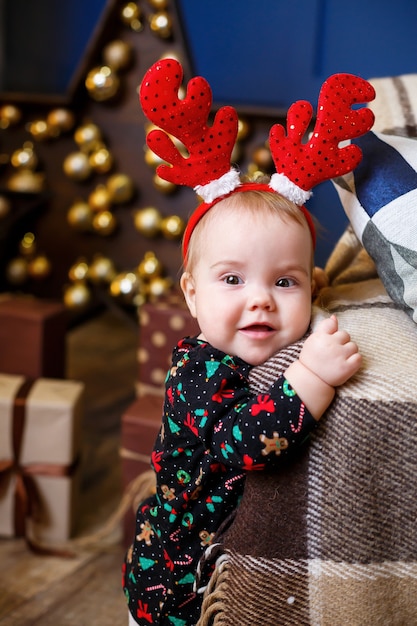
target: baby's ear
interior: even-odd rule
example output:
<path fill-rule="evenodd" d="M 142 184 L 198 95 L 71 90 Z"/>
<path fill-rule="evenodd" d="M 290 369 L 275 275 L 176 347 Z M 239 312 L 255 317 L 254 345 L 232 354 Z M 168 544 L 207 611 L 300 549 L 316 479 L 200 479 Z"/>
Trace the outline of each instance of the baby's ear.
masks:
<path fill-rule="evenodd" d="M 329 279 L 325 271 L 321 268 L 317 266 L 313 268 L 312 277 L 312 294 L 313 298 L 317 296 L 321 289 L 329 285 Z"/>
<path fill-rule="evenodd" d="M 196 312 L 195 295 L 196 297 L 195 285 L 193 277 L 189 272 L 184 272 L 181 277 L 180 281 L 180 285 L 182 290 L 188 307 L 192 317 L 196 318 L 197 316 Z"/>

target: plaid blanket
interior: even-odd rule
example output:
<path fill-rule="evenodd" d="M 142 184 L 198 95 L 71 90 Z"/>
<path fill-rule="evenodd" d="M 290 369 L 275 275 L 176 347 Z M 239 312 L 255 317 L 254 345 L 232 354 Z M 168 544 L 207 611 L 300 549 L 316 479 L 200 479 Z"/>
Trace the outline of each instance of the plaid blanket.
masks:
<path fill-rule="evenodd" d="M 346 328 L 360 347 L 365 362 L 359 373 L 341 388 L 313 434 L 307 452 L 287 463 L 277 474 L 249 473 L 242 502 L 235 517 L 217 540 L 214 550 L 221 554 L 205 596 L 199 626 L 277 626 L 281 625 L 348 626 L 414 626 L 417 621 L 417 327 L 407 314 L 392 302 L 384 289 L 371 260 L 348 228 L 329 261 L 327 269 L 332 284 L 320 292 L 314 319 L 318 320 L 323 314 L 336 313 L 341 328 Z M 297 355 L 297 349 L 285 352 L 253 370 L 252 387 L 261 392 Z"/>

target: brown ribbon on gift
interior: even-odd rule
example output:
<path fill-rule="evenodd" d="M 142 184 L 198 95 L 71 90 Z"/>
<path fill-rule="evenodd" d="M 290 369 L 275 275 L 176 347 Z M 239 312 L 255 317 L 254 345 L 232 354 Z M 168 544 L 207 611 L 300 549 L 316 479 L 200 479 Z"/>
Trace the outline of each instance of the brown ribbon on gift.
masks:
<path fill-rule="evenodd" d="M 26 523 L 28 519 L 39 519 L 42 512 L 41 502 L 34 477 L 36 475 L 43 475 L 59 477 L 68 477 L 72 475 L 78 464 L 78 459 L 73 463 L 69 465 L 42 463 L 35 463 L 28 465 L 22 465 L 20 459 L 26 415 L 26 400 L 35 381 L 27 379 L 18 390 L 14 400 L 14 404 L 12 428 L 12 436 L 13 458 L 9 461 L 0 461 L 0 479 L 8 473 L 15 474 L 16 480 L 14 499 L 14 526 L 15 536 L 24 537 L 30 549 L 39 554 L 52 556 L 71 557 L 75 556 L 71 551 L 43 545 L 28 536 Z"/>

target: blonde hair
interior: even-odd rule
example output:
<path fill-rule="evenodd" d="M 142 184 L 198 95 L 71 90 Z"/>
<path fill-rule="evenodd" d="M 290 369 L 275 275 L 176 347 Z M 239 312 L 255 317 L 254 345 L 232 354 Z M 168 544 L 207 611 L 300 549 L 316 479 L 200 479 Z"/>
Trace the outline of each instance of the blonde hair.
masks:
<path fill-rule="evenodd" d="M 266 215 L 277 215 L 284 221 L 294 221 L 305 226 L 310 233 L 309 228 L 306 218 L 298 206 L 279 194 L 261 190 L 251 190 L 246 192 L 232 194 L 216 204 L 202 217 L 193 230 L 188 247 L 187 256 L 184 262 L 184 268 L 187 272 L 191 273 L 198 260 L 200 251 L 204 245 L 204 237 L 207 227 L 213 219 L 217 219 L 220 213 L 227 211 L 250 214 L 257 218 L 261 218 Z M 312 253 L 312 267 L 313 265 L 313 251 Z"/>

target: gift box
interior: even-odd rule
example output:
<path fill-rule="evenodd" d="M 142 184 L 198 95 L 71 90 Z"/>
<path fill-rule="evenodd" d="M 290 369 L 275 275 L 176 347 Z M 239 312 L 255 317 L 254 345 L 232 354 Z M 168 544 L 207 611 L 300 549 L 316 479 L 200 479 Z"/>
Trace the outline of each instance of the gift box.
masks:
<path fill-rule="evenodd" d="M 74 532 L 76 523 L 81 434 L 84 385 L 77 381 L 49 379 L 39 379 L 32 381 L 22 376 L 0 374 L 0 535 L 9 537 L 26 535 L 30 527 L 30 534 L 40 543 L 47 544 L 66 541 Z"/>
<path fill-rule="evenodd" d="M 66 346 L 67 312 L 63 303 L 43 300 L 30 296 L 8 296 L 0 299 L 0 372 L 19 375 L 35 379 L 40 378 L 64 378 L 66 365 Z"/>
<path fill-rule="evenodd" d="M 163 400 L 159 395 L 149 394 L 137 398 L 123 414 L 121 424 L 121 447 L 120 451 L 122 468 L 122 477 L 124 490 L 136 478 L 151 468 L 150 464 L 153 447 L 160 428 L 163 408 Z M 135 515 L 137 502 L 135 501 L 132 508 L 128 510 L 124 518 L 124 538 L 126 547 L 132 542 L 135 524 Z"/>
<path fill-rule="evenodd" d="M 164 383 L 168 369 L 171 364 L 172 350 L 182 337 L 198 335 L 200 331 L 197 322 L 191 315 L 186 305 L 182 293 L 175 291 L 157 301 L 144 303 L 141 307 L 139 314 L 139 348 L 138 352 L 139 372 L 139 381 L 137 387 L 138 395 L 154 393 L 161 395 L 164 393 Z"/>

